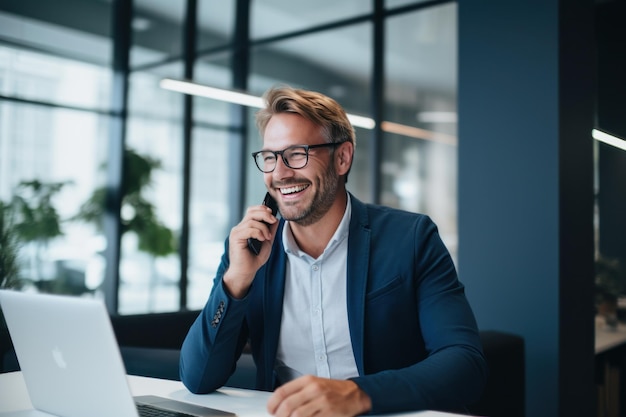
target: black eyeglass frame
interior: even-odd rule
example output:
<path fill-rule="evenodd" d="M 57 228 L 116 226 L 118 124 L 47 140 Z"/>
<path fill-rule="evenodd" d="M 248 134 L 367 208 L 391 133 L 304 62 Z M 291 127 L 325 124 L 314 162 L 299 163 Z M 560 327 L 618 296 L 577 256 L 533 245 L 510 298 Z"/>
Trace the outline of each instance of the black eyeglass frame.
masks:
<path fill-rule="evenodd" d="M 293 169 L 301 169 L 307 166 L 309 158 L 309 150 L 312 149 L 324 147 L 336 147 L 346 142 L 345 139 L 344 141 L 310 145 L 293 145 L 279 151 L 264 150 L 256 151 L 251 154 L 256 165 L 259 170 L 263 173 L 270 173 L 274 171 L 277 165 L 278 155 L 280 155 L 283 162 L 288 168 Z M 306 158 L 305 162 L 302 166 L 298 167 L 294 167 L 290 165 L 284 155 L 285 152 L 294 148 L 300 148 L 304 149 Z M 265 170 L 260 167 L 257 159 L 257 155 L 265 152 L 268 152 L 273 154 L 276 160 L 276 162 L 271 170 Z"/>

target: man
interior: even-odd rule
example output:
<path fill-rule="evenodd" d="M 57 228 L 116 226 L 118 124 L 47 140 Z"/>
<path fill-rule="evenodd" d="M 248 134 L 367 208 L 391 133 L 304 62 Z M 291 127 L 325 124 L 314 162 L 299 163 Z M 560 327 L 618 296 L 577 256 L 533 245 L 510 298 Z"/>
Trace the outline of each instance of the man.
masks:
<path fill-rule="evenodd" d="M 209 300 L 188 334 L 181 351 L 181 379 L 192 393 L 208 393 L 222 386 L 231 375 L 245 344 L 249 342 L 257 369 L 257 389 L 275 390 L 267 403 L 268 413 L 278 416 L 342 415 L 351 416 L 366 413 L 383 413 L 423 409 L 464 410 L 465 405 L 478 400 L 486 379 L 486 368 L 476 323 L 451 259 L 432 221 L 426 216 L 363 203 L 347 192 L 345 185 L 353 159 L 356 135 L 342 108 L 334 100 L 315 92 L 279 87 L 266 92 L 267 107 L 257 113 L 257 124 L 263 140 L 263 149 L 253 155 L 270 194 L 276 201 L 282 218 L 279 222 L 264 205 L 250 207 L 241 222 L 231 230 Z M 249 237 L 263 242 L 258 256 L 248 249 Z"/>

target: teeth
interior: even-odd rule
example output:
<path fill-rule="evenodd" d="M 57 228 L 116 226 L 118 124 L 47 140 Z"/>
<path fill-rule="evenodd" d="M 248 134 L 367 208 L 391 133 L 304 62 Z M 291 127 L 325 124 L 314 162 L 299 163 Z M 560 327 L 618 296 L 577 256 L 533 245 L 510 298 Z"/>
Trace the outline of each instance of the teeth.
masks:
<path fill-rule="evenodd" d="M 304 185 L 300 186 L 296 186 L 287 188 L 281 188 L 280 191 L 282 195 L 290 194 L 302 191 L 308 187 L 308 185 Z"/>

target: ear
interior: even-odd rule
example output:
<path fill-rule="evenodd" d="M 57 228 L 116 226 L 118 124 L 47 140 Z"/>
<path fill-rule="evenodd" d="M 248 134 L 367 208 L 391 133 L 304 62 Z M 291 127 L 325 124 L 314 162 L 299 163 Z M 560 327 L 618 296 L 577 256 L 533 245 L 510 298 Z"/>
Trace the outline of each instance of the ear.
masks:
<path fill-rule="evenodd" d="M 338 146 L 335 150 L 335 158 L 336 170 L 339 175 L 343 175 L 347 173 L 351 166 L 353 158 L 354 146 L 351 142 L 345 142 Z"/>

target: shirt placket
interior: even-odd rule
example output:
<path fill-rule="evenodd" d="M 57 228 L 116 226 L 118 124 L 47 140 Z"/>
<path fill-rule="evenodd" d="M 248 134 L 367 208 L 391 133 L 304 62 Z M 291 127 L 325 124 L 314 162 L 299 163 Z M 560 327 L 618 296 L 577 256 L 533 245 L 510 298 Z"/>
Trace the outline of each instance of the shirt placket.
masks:
<path fill-rule="evenodd" d="M 330 378 L 330 370 L 327 355 L 326 340 L 325 342 L 324 332 L 322 302 L 321 263 L 315 262 L 310 266 L 311 284 L 311 298 L 310 309 L 311 327 L 317 376 Z"/>

